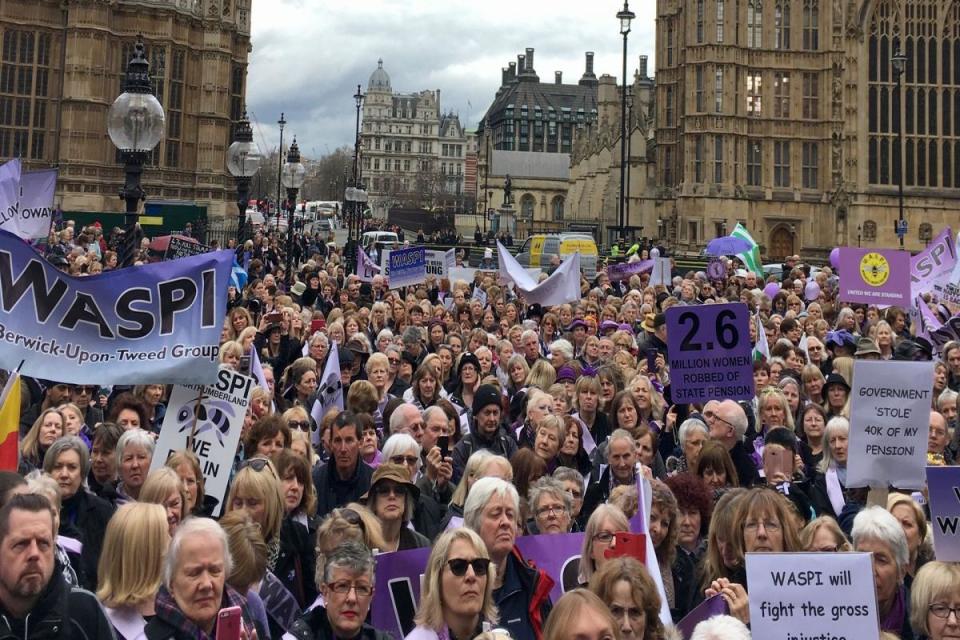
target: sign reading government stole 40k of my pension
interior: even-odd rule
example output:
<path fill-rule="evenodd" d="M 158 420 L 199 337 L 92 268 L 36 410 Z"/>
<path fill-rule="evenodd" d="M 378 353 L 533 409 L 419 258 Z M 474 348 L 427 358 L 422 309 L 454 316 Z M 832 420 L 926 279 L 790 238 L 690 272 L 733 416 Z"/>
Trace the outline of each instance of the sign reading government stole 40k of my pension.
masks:
<path fill-rule="evenodd" d="M 674 306 L 666 311 L 667 339 L 673 402 L 678 403 L 702 403 L 711 399 L 750 400 L 755 394 L 752 373 L 752 349 L 749 332 L 749 311 L 744 303 L 714 305 Z"/>
<path fill-rule="evenodd" d="M 221 251 L 173 261 L 111 271 L 94 276 L 72 277 L 58 270 L 16 236 L 0 230 L 0 364 L 13 369 L 23 360 L 21 374 L 68 383 L 128 384 L 165 383 L 200 384 L 212 382 L 217 376 L 220 332 L 223 324 L 233 252 Z"/>

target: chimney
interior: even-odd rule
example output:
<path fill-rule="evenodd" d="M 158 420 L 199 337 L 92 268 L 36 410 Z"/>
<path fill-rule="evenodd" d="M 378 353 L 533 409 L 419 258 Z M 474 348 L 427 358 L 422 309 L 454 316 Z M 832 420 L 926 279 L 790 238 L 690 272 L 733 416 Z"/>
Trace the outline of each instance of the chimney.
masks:
<path fill-rule="evenodd" d="M 517 72 L 518 76 L 524 75 L 526 73 L 525 58 L 524 54 L 518 54 L 517 59 Z"/>
<path fill-rule="evenodd" d="M 640 78 L 645 79 L 649 77 L 647 72 L 648 66 L 648 55 L 641 55 L 639 59 L 639 74 Z"/>
<path fill-rule="evenodd" d="M 585 71 L 579 82 L 580 86 L 589 86 L 597 84 L 597 79 L 594 73 L 594 52 L 585 52 L 586 60 Z"/>
<path fill-rule="evenodd" d="M 501 86 L 505 86 L 508 83 L 509 79 L 509 68 L 502 68 L 502 73 Z"/>
<path fill-rule="evenodd" d="M 534 67 L 534 48 L 526 48 L 526 69 L 532 73 L 535 72 Z"/>
<path fill-rule="evenodd" d="M 585 75 L 594 75 L 594 52 L 586 52 L 586 68 Z"/>
<path fill-rule="evenodd" d="M 435 95 L 437 110 L 438 116 L 440 113 L 440 89 L 437 89 Z"/>
<path fill-rule="evenodd" d="M 509 62 L 508 65 L 508 80 L 512 82 L 516 80 L 517 73 L 516 62 Z"/>
<path fill-rule="evenodd" d="M 557 85 L 561 85 L 562 83 L 562 71 L 556 71 L 555 74 L 555 84 Z"/>

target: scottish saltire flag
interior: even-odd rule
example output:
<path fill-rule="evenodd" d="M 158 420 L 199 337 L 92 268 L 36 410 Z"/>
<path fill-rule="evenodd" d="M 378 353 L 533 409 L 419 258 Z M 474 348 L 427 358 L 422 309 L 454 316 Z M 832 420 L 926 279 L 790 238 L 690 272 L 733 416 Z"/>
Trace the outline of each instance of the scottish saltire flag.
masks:
<path fill-rule="evenodd" d="M 242 291 L 248 280 L 248 275 L 245 269 L 241 267 L 235 257 L 234 259 L 230 277 L 230 284 L 235 287 L 238 291 Z"/>
<path fill-rule="evenodd" d="M 738 223 L 730 235 L 745 240 L 750 243 L 751 248 L 748 252 L 742 253 L 737 255 L 749 269 L 762 278 L 764 276 L 760 257 L 759 246 L 752 237 L 747 229 L 742 224 Z"/>

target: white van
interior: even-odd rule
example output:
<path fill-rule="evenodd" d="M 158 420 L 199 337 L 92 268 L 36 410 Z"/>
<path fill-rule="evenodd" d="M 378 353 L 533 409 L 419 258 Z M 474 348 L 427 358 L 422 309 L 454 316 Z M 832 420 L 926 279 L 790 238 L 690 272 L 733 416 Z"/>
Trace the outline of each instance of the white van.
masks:
<path fill-rule="evenodd" d="M 397 244 L 399 241 L 398 236 L 395 232 L 377 231 L 370 231 L 363 234 L 361 242 L 361 246 L 367 251 L 374 243 L 388 243 Z"/>

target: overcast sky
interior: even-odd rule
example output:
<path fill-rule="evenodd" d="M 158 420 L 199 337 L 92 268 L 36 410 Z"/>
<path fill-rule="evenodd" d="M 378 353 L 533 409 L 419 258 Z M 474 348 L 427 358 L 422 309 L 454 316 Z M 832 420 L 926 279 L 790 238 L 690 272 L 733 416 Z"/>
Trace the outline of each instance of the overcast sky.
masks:
<path fill-rule="evenodd" d="M 295 133 L 302 153 L 313 158 L 353 142 L 356 112 L 353 95 L 359 82 L 365 91 L 370 74 L 381 57 L 395 92 L 441 89 L 441 110 L 458 112 L 464 126 L 474 130 L 500 86 L 501 70 L 528 47 L 535 48 L 535 68 L 542 81 L 553 81 L 555 70 L 563 71 L 565 83 L 576 82 L 584 71 L 584 51 L 595 51 L 595 73 L 621 76 L 622 40 L 616 15 L 623 5 L 612 0 L 358 0 L 254 0 L 252 12 L 252 45 L 247 86 L 248 109 L 255 128 L 255 139 L 265 152 L 279 144 L 278 118 L 285 112 L 285 147 Z M 631 79 L 641 54 L 650 56 L 650 75 L 654 69 L 655 2 L 635 0 L 631 8 L 637 15 L 629 40 L 628 75 Z"/>

